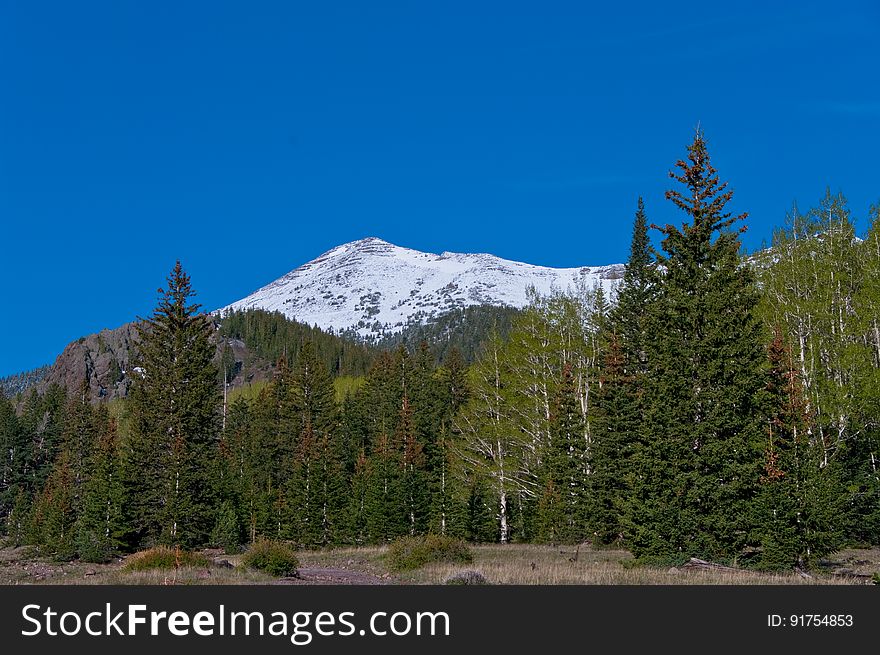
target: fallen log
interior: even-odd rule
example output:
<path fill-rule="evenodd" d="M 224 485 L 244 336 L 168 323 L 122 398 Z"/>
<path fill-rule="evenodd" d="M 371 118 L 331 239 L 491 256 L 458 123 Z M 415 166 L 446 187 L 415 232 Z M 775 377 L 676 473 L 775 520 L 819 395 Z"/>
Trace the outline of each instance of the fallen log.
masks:
<path fill-rule="evenodd" d="M 743 569 L 728 566 L 706 561 L 701 559 L 691 557 L 689 561 L 682 565 L 680 568 L 688 570 L 705 570 L 729 572 L 744 573 Z"/>

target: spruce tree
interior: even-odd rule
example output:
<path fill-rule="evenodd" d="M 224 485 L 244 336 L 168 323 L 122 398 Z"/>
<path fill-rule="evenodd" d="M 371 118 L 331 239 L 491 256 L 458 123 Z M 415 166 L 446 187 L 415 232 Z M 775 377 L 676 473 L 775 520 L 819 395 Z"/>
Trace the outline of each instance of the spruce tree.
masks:
<path fill-rule="evenodd" d="M 75 527 L 76 550 L 81 560 L 98 563 L 108 561 L 112 555 L 125 547 L 128 529 L 125 520 L 125 500 L 122 473 L 122 455 L 115 422 L 106 415 L 106 410 L 102 405 L 97 421 L 98 437 L 87 459 L 88 477 L 83 486 L 81 504 Z"/>
<path fill-rule="evenodd" d="M 562 380 L 554 398 L 550 424 L 550 440 L 543 456 L 540 478 L 541 484 L 538 509 L 539 521 L 537 535 L 540 540 L 551 543 L 575 543 L 585 538 L 588 513 L 588 494 L 586 486 L 587 481 L 583 474 L 587 453 L 582 415 L 579 411 L 577 393 L 571 365 L 565 365 Z"/>
<path fill-rule="evenodd" d="M 495 509 L 498 505 L 498 501 L 493 497 L 490 487 L 481 475 L 477 474 L 470 479 L 466 489 L 465 514 L 464 521 L 465 525 L 464 536 L 469 541 L 479 543 L 493 543 L 499 541 L 499 521 Z"/>
<path fill-rule="evenodd" d="M 220 395 L 211 323 L 199 314 L 200 305 L 190 302 L 194 294 L 189 277 L 178 261 L 168 278 L 167 290 L 159 289 L 159 301 L 153 314 L 140 325 L 140 350 L 130 402 L 131 432 L 127 479 L 127 492 L 135 538 L 140 544 L 163 543 L 190 546 L 205 543 L 215 522 L 211 480 L 212 460 L 216 455 L 219 423 Z"/>
<path fill-rule="evenodd" d="M 43 489 L 62 446 L 66 411 L 67 396 L 65 388 L 53 383 L 40 395 L 33 388 L 25 399 L 24 406 L 19 422 L 20 436 L 23 448 L 21 454 L 20 463 L 17 467 L 19 481 L 33 498 Z"/>
<path fill-rule="evenodd" d="M 758 298 L 750 268 L 743 266 L 739 256 L 739 231 L 730 228 L 747 215 L 734 216 L 725 209 L 732 196 L 711 165 L 703 134 L 698 131 L 688 149 L 687 161 L 679 161 L 670 176 L 684 186 L 684 191 L 671 190 L 665 195 L 690 219 L 679 228 L 669 224 L 662 228 L 664 253 L 657 255 L 662 274 L 658 299 L 649 321 L 648 331 L 645 424 L 646 445 L 635 466 L 637 504 L 632 514 L 632 546 L 636 556 L 663 558 L 689 556 L 730 560 L 737 557 L 749 540 L 749 519 L 760 472 L 760 421 L 756 398 L 762 386 L 763 351 L 755 308 Z"/>
<path fill-rule="evenodd" d="M 400 452 L 395 447 L 394 440 L 381 433 L 373 446 L 367 468 L 369 475 L 364 498 L 365 529 L 369 540 L 375 543 L 387 543 L 409 532 L 408 514 L 401 477 L 402 470 Z"/>
<path fill-rule="evenodd" d="M 301 434 L 307 423 L 319 437 L 330 434 L 335 430 L 338 418 L 332 379 L 324 364 L 318 359 L 313 343 L 307 342 L 302 346 L 291 375 L 289 392 L 292 397 L 291 409 L 296 414 L 296 434 Z"/>
<path fill-rule="evenodd" d="M 41 551 L 56 560 L 63 561 L 72 559 L 76 555 L 75 543 L 74 522 L 76 517 L 74 505 L 74 484 L 69 451 L 64 450 L 59 456 L 47 480 L 43 490 L 35 502 L 31 522 L 31 541 L 40 547 Z"/>
<path fill-rule="evenodd" d="M 603 358 L 600 384 L 594 394 L 593 407 L 590 484 L 593 500 L 592 525 L 597 542 L 604 544 L 618 543 L 624 540 L 627 503 L 631 493 L 633 459 L 640 443 L 645 377 L 647 370 L 647 321 L 656 292 L 656 282 L 647 230 L 647 219 L 643 201 L 640 197 L 634 221 L 630 252 L 623 281 L 606 325 L 606 352 Z"/>
<path fill-rule="evenodd" d="M 845 495 L 840 482 L 838 461 L 832 461 L 823 466 L 822 448 L 810 437 L 810 421 L 803 395 L 801 380 L 778 327 L 768 349 L 767 380 L 763 394 L 765 425 L 764 471 L 761 477 L 754 522 L 760 547 L 759 567 L 772 570 L 784 570 L 796 567 L 806 568 L 813 561 L 828 554 L 841 545 L 842 523 Z"/>
<path fill-rule="evenodd" d="M 345 482 L 343 474 L 344 442 L 338 438 L 338 413 L 332 381 L 326 367 L 317 356 L 312 343 L 305 343 L 301 349 L 291 376 L 289 389 L 294 424 L 299 430 L 298 435 L 292 435 L 295 445 L 290 478 L 284 482 L 292 517 L 292 527 L 295 537 L 303 543 L 311 545 L 326 545 L 337 542 L 340 537 L 341 522 L 339 515 L 345 503 Z"/>
<path fill-rule="evenodd" d="M 400 488 L 408 533 L 412 535 L 424 533 L 427 529 L 429 501 L 429 493 L 425 468 L 426 460 L 422 443 L 418 437 L 412 411 L 407 396 L 404 396 L 400 414 L 400 420 L 395 436 L 395 445 L 399 449 L 401 458 Z"/>
<path fill-rule="evenodd" d="M 235 554 L 241 552 L 242 538 L 242 529 L 234 504 L 229 500 L 224 500 L 219 508 L 215 525 L 212 531 L 211 539 L 212 543 L 222 549 L 225 554 Z"/>
<path fill-rule="evenodd" d="M 18 418 L 13 403 L 0 392 L 0 450 L 0 496 L 0 534 L 8 533 L 9 528 L 7 524 L 19 491 L 22 487 L 21 475 L 24 463 L 24 456 L 26 449 Z"/>
<path fill-rule="evenodd" d="M 589 480 L 591 496 L 591 525 L 596 542 L 603 545 L 618 544 L 625 542 L 626 525 L 632 491 L 634 460 L 639 443 L 642 417 L 640 407 L 643 402 L 639 387 L 643 382 L 627 371 L 622 340 L 616 332 L 612 332 L 602 371 L 600 386 L 594 397 L 593 408 L 591 458 L 592 471 Z"/>
<path fill-rule="evenodd" d="M 369 530 L 370 494 L 371 473 L 368 459 L 363 449 L 358 455 L 350 482 L 350 488 L 349 501 L 345 510 L 344 531 L 344 540 L 355 545 L 362 545 L 368 542 L 370 538 Z"/>
<path fill-rule="evenodd" d="M 445 421 L 441 426 L 435 443 L 436 455 L 434 459 L 434 464 L 430 471 L 432 479 L 430 488 L 429 531 L 437 534 L 462 536 L 464 529 L 463 519 L 464 509 L 462 505 L 457 482 L 453 475 L 453 444 Z"/>
<path fill-rule="evenodd" d="M 98 438 L 98 424 L 90 400 L 88 379 L 85 378 L 80 386 L 78 391 L 69 398 L 67 405 L 62 440 L 62 448 L 68 452 L 72 479 L 72 502 L 75 513 L 79 513 L 82 503 L 83 489 L 90 474 L 89 460 L 91 452 Z"/>

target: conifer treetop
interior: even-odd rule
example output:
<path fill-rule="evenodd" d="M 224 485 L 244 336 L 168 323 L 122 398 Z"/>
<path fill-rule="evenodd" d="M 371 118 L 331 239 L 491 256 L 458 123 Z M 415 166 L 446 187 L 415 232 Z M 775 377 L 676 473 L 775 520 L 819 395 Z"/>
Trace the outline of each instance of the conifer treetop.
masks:
<path fill-rule="evenodd" d="M 199 313 L 202 305 L 197 303 L 187 304 L 190 298 L 194 297 L 197 293 L 192 289 L 190 277 L 184 270 L 179 259 L 177 260 L 173 269 L 167 278 L 167 290 L 160 287 L 157 291 L 160 297 L 155 313 L 156 317 L 162 316 L 174 320 L 181 320 Z"/>
<path fill-rule="evenodd" d="M 674 190 L 667 190 L 664 196 L 694 220 L 691 225 L 684 224 L 681 231 L 686 234 L 692 231 L 699 231 L 708 239 L 715 230 L 722 230 L 747 217 L 747 212 L 735 216 L 725 210 L 725 206 L 733 198 L 733 190 L 727 190 L 728 182 L 721 182 L 716 170 L 711 163 L 705 138 L 701 129 L 697 128 L 693 141 L 688 147 L 687 161 L 678 159 L 675 166 L 680 172 L 670 171 L 668 176 L 687 187 L 689 194 Z M 661 227 L 651 225 L 668 236 L 679 233 L 678 229 L 671 225 Z M 746 226 L 739 228 L 738 233 L 745 232 Z"/>

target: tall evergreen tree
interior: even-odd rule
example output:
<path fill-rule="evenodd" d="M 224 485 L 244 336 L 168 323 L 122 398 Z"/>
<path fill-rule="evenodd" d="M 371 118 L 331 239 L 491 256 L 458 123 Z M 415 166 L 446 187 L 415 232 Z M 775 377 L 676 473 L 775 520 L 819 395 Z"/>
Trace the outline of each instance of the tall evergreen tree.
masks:
<path fill-rule="evenodd" d="M 74 505 L 74 488 L 69 451 L 64 450 L 59 456 L 47 480 L 44 488 L 35 501 L 33 513 L 31 517 L 31 542 L 37 544 L 44 553 L 58 560 L 70 560 L 76 555 L 75 545 L 74 522 L 76 517 Z"/>
<path fill-rule="evenodd" d="M 76 550 L 81 560 L 93 562 L 105 562 L 116 552 L 124 548 L 128 532 L 124 514 L 125 500 L 122 473 L 122 456 L 115 421 L 106 416 L 106 409 L 102 406 L 97 420 L 98 438 L 91 449 L 87 460 L 88 476 L 82 488 L 82 497 L 75 527 Z"/>
<path fill-rule="evenodd" d="M 356 545 L 362 545 L 370 539 L 369 529 L 370 493 L 371 472 L 369 468 L 369 462 L 363 449 L 358 454 L 350 483 L 350 493 L 345 515 L 344 528 L 345 540 Z"/>
<path fill-rule="evenodd" d="M 313 344 L 307 341 L 301 349 L 291 376 L 289 392 L 292 396 L 291 410 L 296 414 L 296 434 L 301 434 L 308 423 L 318 436 L 328 435 L 335 430 L 338 418 L 332 379 L 324 364 L 318 358 Z"/>
<path fill-rule="evenodd" d="M 635 467 L 637 505 L 632 515 L 634 553 L 641 557 L 700 556 L 711 559 L 734 559 L 748 542 L 750 511 L 760 474 L 760 429 L 756 399 L 762 385 L 763 350 L 755 307 L 758 298 L 750 269 L 741 265 L 739 232 L 730 228 L 747 215 L 734 216 L 725 209 L 732 196 L 711 165 L 703 134 L 697 131 L 687 155 L 669 175 L 684 186 L 684 191 L 671 190 L 665 195 L 691 219 L 679 229 L 671 224 L 662 228 L 664 253 L 657 256 L 662 271 L 657 307 L 649 319 L 647 365 L 645 422 L 646 446 Z"/>
<path fill-rule="evenodd" d="M 0 533 L 8 533 L 7 521 L 12 511 L 18 492 L 22 487 L 20 478 L 24 462 L 25 446 L 14 405 L 0 391 L 0 459 L 0 505 Z"/>
<path fill-rule="evenodd" d="M 381 433 L 373 446 L 367 469 L 369 476 L 365 492 L 364 511 L 366 522 L 366 533 L 370 541 L 377 543 L 386 543 L 409 532 L 409 525 L 406 499 L 401 478 L 402 470 L 400 452 L 395 446 L 394 440 Z"/>
<path fill-rule="evenodd" d="M 410 535 L 420 534 L 426 531 L 428 519 L 429 497 L 425 468 L 426 462 L 423 446 L 417 434 L 412 411 L 408 398 L 404 396 L 401 411 L 401 417 L 395 437 L 396 446 L 400 449 L 401 461 L 401 475 L 400 480 L 402 503 L 406 516 L 406 524 Z"/>
<path fill-rule="evenodd" d="M 587 452 L 584 437 L 583 418 L 578 408 L 577 392 L 571 365 L 565 365 L 561 382 L 554 399 L 550 425 L 550 439 L 543 457 L 540 478 L 541 486 L 538 509 L 539 517 L 537 535 L 540 540 L 552 543 L 575 543 L 585 538 L 588 515 L 588 503 L 587 480 L 584 475 Z"/>
<path fill-rule="evenodd" d="M 178 261 L 168 278 L 167 290 L 159 289 L 159 301 L 153 315 L 141 324 L 139 370 L 131 391 L 131 432 L 127 480 L 127 489 L 135 538 L 141 544 L 160 542 L 190 546 L 206 542 L 214 523 L 211 480 L 212 460 L 216 455 L 219 423 L 220 393 L 211 325 L 199 312 L 200 305 L 190 302 L 194 294 L 189 277 Z"/>
<path fill-rule="evenodd" d="M 840 482 L 838 461 L 833 461 L 823 465 L 823 449 L 809 435 L 809 418 L 804 400 L 802 382 L 778 328 L 768 349 L 767 380 L 763 395 L 765 426 L 764 471 L 756 506 L 755 526 L 762 553 L 757 565 L 766 569 L 790 569 L 796 566 L 805 567 L 817 558 L 825 556 L 841 545 L 842 528 L 841 521 L 846 496 Z"/>
<path fill-rule="evenodd" d="M 598 543 L 607 544 L 623 541 L 625 532 L 624 518 L 631 493 L 633 459 L 640 442 L 647 358 L 648 318 L 656 293 L 656 282 L 647 229 L 647 219 L 643 201 L 640 196 L 635 217 L 629 258 L 623 282 L 618 292 L 617 303 L 611 311 L 606 327 L 608 345 L 603 361 L 601 382 L 594 397 L 591 489 L 593 498 L 593 529 Z"/>
<path fill-rule="evenodd" d="M 634 472 L 633 467 L 640 434 L 642 417 L 640 409 L 643 399 L 638 386 L 644 382 L 634 380 L 635 375 L 627 371 L 621 339 L 616 332 L 612 332 L 603 367 L 600 388 L 594 397 L 593 438 L 591 453 L 592 470 L 589 481 L 591 496 L 591 525 L 596 542 L 604 545 L 619 544 L 625 541 L 626 521 L 630 507 Z"/>
<path fill-rule="evenodd" d="M 62 448 L 68 452 L 69 462 L 72 480 L 72 502 L 75 513 L 79 513 L 82 503 L 83 489 L 90 474 L 89 463 L 91 452 L 98 438 L 98 427 L 97 420 L 90 401 L 88 379 L 84 379 L 78 391 L 68 400 L 62 438 Z"/>

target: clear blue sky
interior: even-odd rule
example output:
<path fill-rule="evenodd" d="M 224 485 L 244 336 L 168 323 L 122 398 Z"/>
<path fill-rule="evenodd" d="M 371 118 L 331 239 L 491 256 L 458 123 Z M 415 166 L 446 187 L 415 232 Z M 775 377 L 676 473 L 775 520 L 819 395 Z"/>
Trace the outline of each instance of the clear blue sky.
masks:
<path fill-rule="evenodd" d="M 806 209 L 829 187 L 844 192 L 859 219 L 880 196 L 878 3 L 672 2 L 619 3 L 415 2 L 54 2 L 1 0 L 0 5 L 0 222 L 2 226 L 0 376 L 47 363 L 77 337 L 148 314 L 173 260 L 182 259 L 206 308 L 214 309 L 246 294 L 339 243 L 371 235 L 427 251 L 488 251 L 508 258 L 557 267 L 624 261 L 637 195 L 643 194 L 652 221 L 679 221 L 673 207 L 662 199 L 668 172 L 701 122 L 717 168 L 736 190 L 735 209 L 752 213 L 746 247 L 757 249 L 795 200 Z"/>

